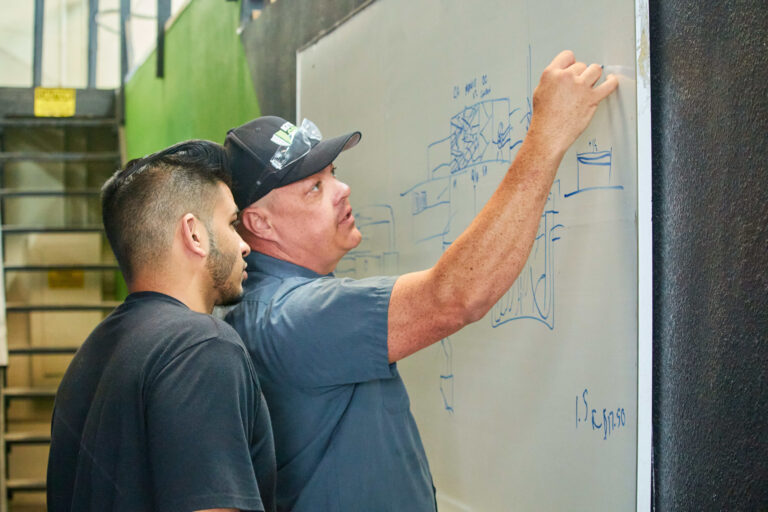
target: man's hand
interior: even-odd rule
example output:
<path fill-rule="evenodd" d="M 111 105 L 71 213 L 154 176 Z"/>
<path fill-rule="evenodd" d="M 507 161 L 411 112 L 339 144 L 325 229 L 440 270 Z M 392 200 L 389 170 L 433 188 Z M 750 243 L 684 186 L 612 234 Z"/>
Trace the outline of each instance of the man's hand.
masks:
<path fill-rule="evenodd" d="M 618 79 L 613 75 L 608 75 L 604 83 L 594 88 L 602 73 L 602 67 L 597 64 L 588 65 L 576 61 L 573 52 L 567 50 L 560 53 L 544 70 L 539 83 L 534 92 L 533 99 L 533 113 L 530 128 L 527 137 L 535 139 L 561 156 L 584 130 L 592 118 L 600 102 L 618 87 Z"/>

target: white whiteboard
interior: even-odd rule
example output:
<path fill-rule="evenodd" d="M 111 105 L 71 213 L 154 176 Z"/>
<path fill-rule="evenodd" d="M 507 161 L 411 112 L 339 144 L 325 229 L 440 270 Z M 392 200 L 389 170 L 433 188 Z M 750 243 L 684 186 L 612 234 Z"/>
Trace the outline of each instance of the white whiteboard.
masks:
<path fill-rule="evenodd" d="M 512 1 L 437 1 L 379 0 L 367 6 L 332 32 L 298 52 L 297 117 L 312 119 L 328 137 L 359 129 L 364 134 L 360 145 L 337 159 L 338 176 L 352 187 L 351 201 L 364 242 L 337 267 L 337 277 L 402 273 L 431 267 L 491 195 L 524 138 L 530 117 L 532 92 L 544 67 L 561 49 L 571 48 L 580 60 L 601 63 L 620 77 L 620 91 L 601 105 L 591 125 L 564 158 L 544 212 L 533 251 L 517 283 L 482 321 L 399 363 L 432 470 L 441 511 L 572 510 L 630 510 L 647 503 L 650 405 L 645 403 L 650 384 L 637 369 L 649 359 L 650 345 L 640 338 L 651 313 L 639 300 L 644 269 L 637 256 L 651 250 L 639 235 L 638 215 L 644 218 L 650 200 L 638 202 L 638 161 L 646 161 L 645 133 L 641 136 L 642 156 L 638 148 L 638 105 L 649 102 L 637 93 L 635 28 L 636 4 L 606 0 L 575 4 L 561 0 Z"/>

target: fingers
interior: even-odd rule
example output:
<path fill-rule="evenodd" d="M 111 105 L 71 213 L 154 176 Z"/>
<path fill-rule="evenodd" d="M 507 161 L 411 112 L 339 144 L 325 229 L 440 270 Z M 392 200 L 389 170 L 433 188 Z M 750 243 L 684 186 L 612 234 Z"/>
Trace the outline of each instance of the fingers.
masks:
<path fill-rule="evenodd" d="M 587 65 L 585 63 L 581 62 L 575 62 L 575 63 L 571 65 L 568 69 L 573 72 L 574 72 L 576 76 L 580 75 L 587 69 Z"/>
<path fill-rule="evenodd" d="M 573 53 L 569 51 L 564 51 L 553 61 L 553 65 L 558 59 L 565 57 L 572 58 L 573 62 L 567 67 L 572 71 L 583 79 L 585 84 L 589 84 L 592 88 L 596 84 L 602 74 L 603 68 L 602 66 L 594 63 L 589 66 L 582 62 L 576 62 Z M 599 101 L 611 94 L 618 86 L 618 78 L 614 75 L 610 74 L 606 78 L 605 82 L 595 88 Z"/>
<path fill-rule="evenodd" d="M 564 50 L 553 59 L 549 66 L 556 69 L 565 69 L 570 66 L 575 62 L 575 57 L 573 52 L 569 50 Z"/>
<path fill-rule="evenodd" d="M 611 94 L 618 86 L 618 80 L 616 76 L 612 74 L 609 74 L 603 83 L 596 87 L 594 89 L 599 101 Z"/>
<path fill-rule="evenodd" d="M 585 82 L 592 86 L 597 82 L 600 77 L 602 73 L 602 66 L 596 64 L 592 64 L 588 67 L 585 66 L 585 70 L 582 71 L 581 76 Z"/>

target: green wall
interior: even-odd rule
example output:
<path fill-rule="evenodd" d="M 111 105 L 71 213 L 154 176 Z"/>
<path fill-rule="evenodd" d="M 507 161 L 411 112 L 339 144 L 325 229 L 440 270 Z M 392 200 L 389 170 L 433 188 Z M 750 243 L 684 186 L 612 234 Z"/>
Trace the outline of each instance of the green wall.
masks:
<path fill-rule="evenodd" d="M 154 52 L 135 72 L 125 85 L 125 139 L 127 159 L 136 158 L 163 148 L 182 140 L 194 138 L 207 139 L 222 143 L 227 130 L 260 115 L 257 99 L 240 40 L 236 32 L 239 22 L 240 2 L 226 2 L 222 0 L 192 0 L 165 35 L 165 78 L 156 78 L 156 56 Z"/>
<path fill-rule="evenodd" d="M 240 39 L 236 32 L 239 22 L 240 3 L 221 0 L 192 0 L 165 35 L 165 78 L 156 78 L 156 53 L 152 53 L 127 81 L 125 89 L 125 134 L 126 156 L 128 160 L 154 152 L 179 141 L 195 138 L 207 139 L 222 143 L 228 130 L 260 115 L 257 99 Z M 121 300 L 127 295 L 127 288 L 120 274 L 117 280 L 116 299 Z"/>

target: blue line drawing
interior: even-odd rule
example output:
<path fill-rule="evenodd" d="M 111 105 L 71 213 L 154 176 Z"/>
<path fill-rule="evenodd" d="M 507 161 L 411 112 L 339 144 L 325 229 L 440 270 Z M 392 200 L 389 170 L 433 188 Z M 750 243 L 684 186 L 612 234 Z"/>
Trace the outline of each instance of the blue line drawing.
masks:
<path fill-rule="evenodd" d="M 440 392 L 442 397 L 445 410 L 452 414 L 454 411 L 454 377 L 452 365 L 453 358 L 452 353 L 453 349 L 450 337 L 447 337 L 439 342 L 444 361 L 443 370 L 440 375 Z"/>
<path fill-rule="evenodd" d="M 427 174 L 415 184 L 400 193 L 400 197 L 409 199 L 414 243 L 440 243 L 443 251 L 463 232 L 493 193 L 505 174 L 517 149 L 522 142 L 529 128 L 532 115 L 531 50 L 529 45 L 527 60 L 527 96 L 522 106 L 513 108 L 508 97 L 486 98 L 490 91 L 484 74 L 482 79 L 483 93 L 470 98 L 482 98 L 458 111 L 449 120 L 449 134 L 427 145 Z M 557 240 L 556 230 L 562 226 L 556 223 L 555 194 L 560 195 L 559 181 L 550 193 L 531 255 L 521 275 L 511 289 L 493 309 L 491 326 L 496 327 L 517 319 L 528 318 L 539 321 L 554 329 L 554 253 L 552 244 Z M 444 365 L 440 377 L 440 390 L 444 407 L 450 414 L 454 412 L 453 392 L 454 386 L 451 339 L 446 337 L 440 344 Z M 461 95 L 461 89 L 454 86 L 454 100 Z M 470 83 L 475 90 L 476 80 Z"/>
<path fill-rule="evenodd" d="M 508 292 L 491 309 L 491 326 L 495 328 L 515 320 L 528 319 L 539 321 L 553 331 L 555 324 L 555 298 L 554 243 L 559 240 L 558 231 L 564 225 L 557 223 L 555 218 L 559 213 L 555 206 L 555 198 L 560 195 L 560 181 L 556 180 L 549 194 L 529 258 L 519 276 Z"/>
<path fill-rule="evenodd" d="M 410 195 L 415 237 L 417 244 L 440 238 L 443 251 L 463 232 L 493 192 L 507 169 L 513 146 L 518 139 L 512 135 L 522 130 L 515 130 L 515 124 L 527 126 L 530 116 L 520 109 L 509 109 L 509 100 L 505 98 L 484 101 L 467 108 L 451 118 L 451 135 L 428 146 L 430 178 L 402 192 L 401 196 Z M 530 256 L 520 275 L 512 287 L 492 309 L 491 325 L 495 328 L 514 320 L 530 319 L 540 322 L 554 330 L 554 243 L 560 238 L 557 234 L 562 225 L 557 223 L 556 197 L 561 197 L 560 184 L 558 179 L 549 194 Z M 450 157 L 436 158 L 437 148 L 450 149 Z M 497 126 L 496 120 L 503 119 Z M 509 122 L 516 118 L 518 123 Z"/>
<path fill-rule="evenodd" d="M 424 179 L 401 193 L 401 197 L 409 196 L 413 221 L 415 243 L 421 243 L 440 238 L 444 249 L 466 228 L 475 216 L 479 206 L 485 203 L 501 179 L 511 160 L 513 151 L 522 141 L 528 126 L 528 111 L 520 108 L 511 109 L 508 97 L 480 101 L 464 108 L 451 117 L 449 123 L 450 135 L 427 145 L 428 170 Z"/>
<path fill-rule="evenodd" d="M 600 151 L 594 139 L 588 143 L 592 147 L 592 151 L 577 154 L 576 177 L 576 189 L 564 195 L 565 198 L 584 192 L 598 190 L 623 190 L 624 186 L 613 183 L 614 177 L 612 171 L 612 148 L 607 151 Z"/>
<path fill-rule="evenodd" d="M 388 204 L 373 204 L 354 210 L 355 222 L 362 235 L 362 239 L 358 247 L 348 253 L 339 263 L 335 271 L 335 275 L 349 277 L 361 277 L 375 275 L 397 275 L 399 264 L 399 253 L 395 249 L 395 221 L 392 207 Z"/>
<path fill-rule="evenodd" d="M 525 134 L 528 131 L 532 117 L 532 54 L 530 45 L 528 46 L 527 67 L 527 86 L 526 109 L 519 121 L 521 123 L 525 122 Z M 520 139 L 513 144 L 512 148 L 522 143 L 522 139 Z"/>

